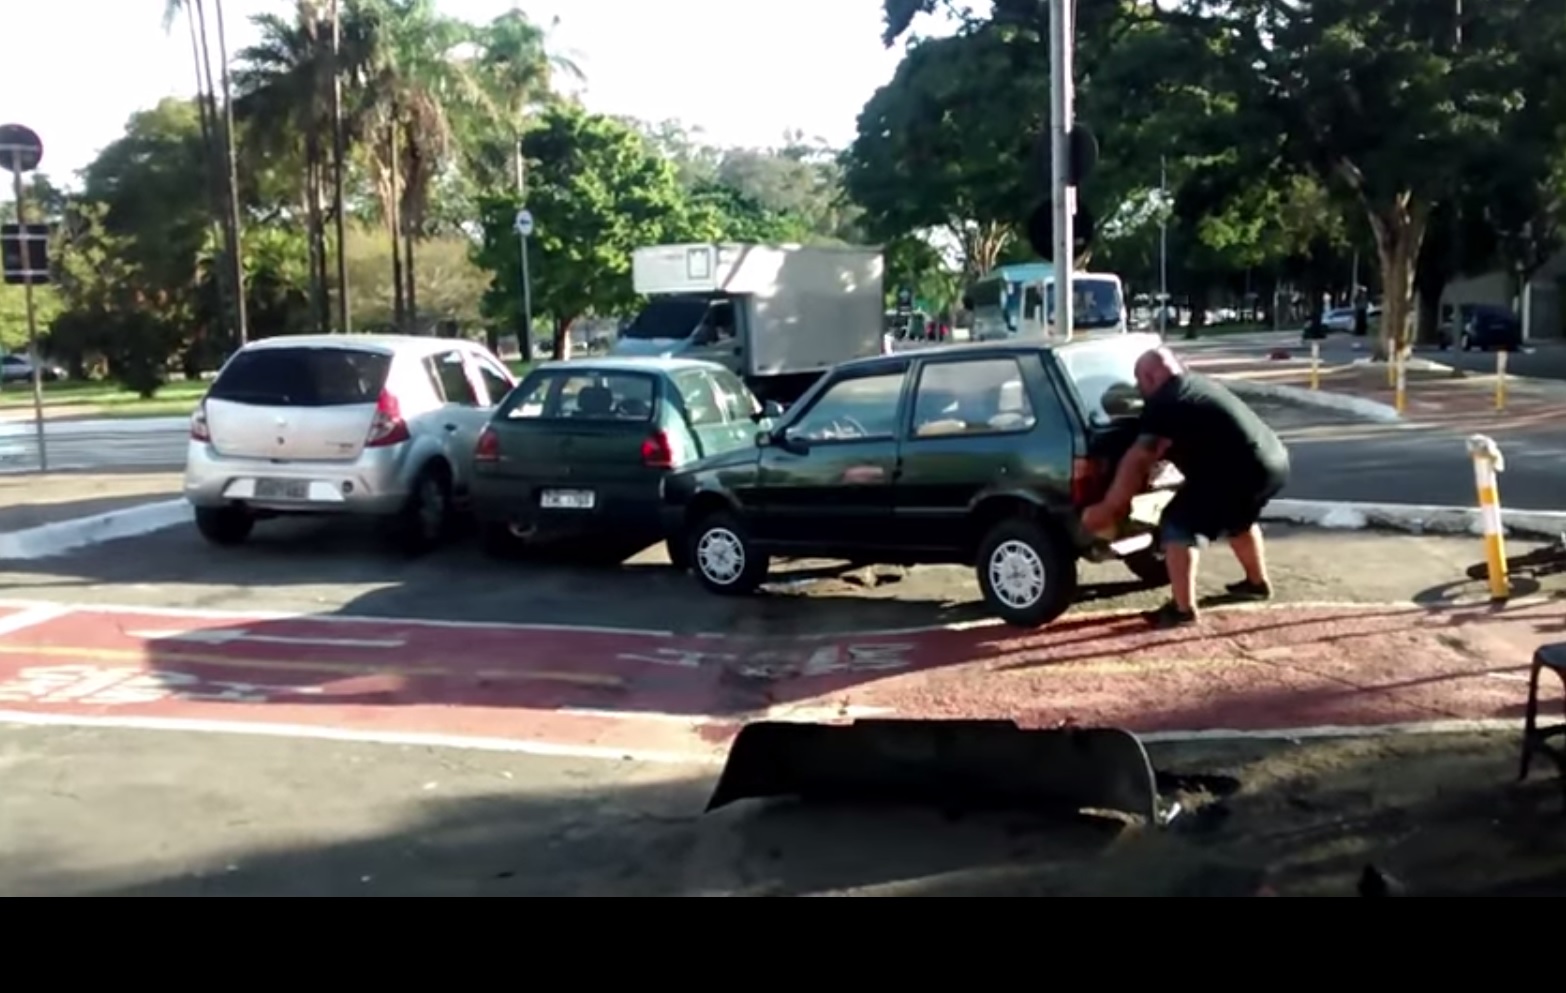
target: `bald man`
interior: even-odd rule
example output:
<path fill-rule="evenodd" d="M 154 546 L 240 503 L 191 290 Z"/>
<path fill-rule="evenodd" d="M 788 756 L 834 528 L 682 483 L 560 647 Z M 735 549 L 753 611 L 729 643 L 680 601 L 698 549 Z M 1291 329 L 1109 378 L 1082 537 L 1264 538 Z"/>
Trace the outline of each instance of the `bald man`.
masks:
<path fill-rule="evenodd" d="M 1083 512 L 1083 526 L 1090 532 L 1103 531 L 1128 515 L 1133 497 L 1144 489 L 1152 467 L 1162 459 L 1174 463 L 1186 481 L 1166 507 L 1160 522 L 1160 537 L 1170 574 L 1171 600 L 1148 616 L 1149 621 L 1164 628 L 1196 621 L 1195 581 L 1200 548 L 1210 541 L 1227 539 L 1246 576 L 1226 589 L 1230 597 L 1262 601 L 1272 596 L 1258 521 L 1264 506 L 1284 488 L 1289 476 L 1289 456 L 1281 440 L 1247 405 L 1219 382 L 1185 370 L 1176 356 L 1165 347 L 1141 355 L 1135 366 L 1136 387 L 1145 399 L 1138 440 L 1122 458 L 1109 491 L 1101 501 Z"/>

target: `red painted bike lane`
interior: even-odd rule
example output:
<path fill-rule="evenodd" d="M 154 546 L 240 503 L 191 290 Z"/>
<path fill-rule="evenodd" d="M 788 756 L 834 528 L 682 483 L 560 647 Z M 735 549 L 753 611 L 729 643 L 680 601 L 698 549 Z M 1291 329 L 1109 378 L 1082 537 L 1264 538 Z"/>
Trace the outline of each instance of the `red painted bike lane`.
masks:
<path fill-rule="evenodd" d="M 1560 630 L 1560 609 L 1517 607 L 1496 616 L 1481 608 L 1429 611 L 1405 607 L 1273 607 L 1210 612 L 1197 630 L 1150 632 L 1137 617 L 1069 617 L 1037 633 L 996 626 L 821 638 L 688 636 L 387 619 L 226 618 L 76 607 L 0 609 L 0 710 L 68 717 L 280 725 L 366 735 L 419 735 L 497 739 L 580 753 L 714 757 L 744 721 L 768 715 L 810 719 L 876 714 L 906 717 L 1009 717 L 1030 725 L 1110 723 L 1145 731 L 1356 726 L 1516 716 L 1522 701 L 1521 671 L 1535 646 Z"/>

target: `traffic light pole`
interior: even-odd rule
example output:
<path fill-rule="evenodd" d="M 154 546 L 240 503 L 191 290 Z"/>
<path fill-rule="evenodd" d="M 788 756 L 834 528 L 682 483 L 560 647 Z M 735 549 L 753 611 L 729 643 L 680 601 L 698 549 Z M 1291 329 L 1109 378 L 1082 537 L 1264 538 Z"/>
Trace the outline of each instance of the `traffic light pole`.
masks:
<path fill-rule="evenodd" d="M 1075 0 L 1050 0 L 1050 24 L 1051 99 L 1050 116 L 1054 253 L 1054 333 L 1058 340 L 1070 341 L 1074 326 L 1074 238 L 1075 192 L 1071 178 L 1071 133 L 1073 126 L 1073 17 Z"/>
<path fill-rule="evenodd" d="M 26 211 L 24 198 L 23 161 L 20 150 L 12 149 L 10 153 L 17 222 L 21 235 L 20 248 L 26 319 L 28 333 L 36 439 L 40 472 L 48 472 L 47 446 L 42 398 L 42 361 L 38 349 L 36 309 Z"/>

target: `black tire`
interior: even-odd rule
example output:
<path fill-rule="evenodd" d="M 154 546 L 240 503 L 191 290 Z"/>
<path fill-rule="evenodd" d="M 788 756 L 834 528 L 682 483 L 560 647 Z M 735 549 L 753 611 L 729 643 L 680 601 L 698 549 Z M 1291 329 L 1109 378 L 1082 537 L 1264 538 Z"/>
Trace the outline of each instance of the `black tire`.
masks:
<path fill-rule="evenodd" d="M 1149 548 L 1126 556 L 1122 560 L 1136 578 L 1151 588 L 1166 586 L 1170 583 L 1167 562 L 1162 552 L 1155 548 Z"/>
<path fill-rule="evenodd" d="M 743 524 L 732 513 L 720 511 L 703 518 L 687 531 L 687 558 L 698 580 L 708 591 L 720 595 L 739 596 L 751 594 L 766 580 L 770 567 L 770 558 L 756 551 Z M 731 554 L 737 556 L 736 569 L 717 571 L 714 555 L 722 545 L 727 545 Z"/>
<path fill-rule="evenodd" d="M 1035 628 L 1049 623 L 1061 616 L 1075 600 L 1078 583 L 1075 559 L 1068 551 L 1065 542 L 1037 521 L 1015 517 L 996 524 L 981 540 L 975 566 L 978 582 L 986 602 L 994 614 L 1013 626 Z M 1001 556 L 1013 557 L 1013 567 L 1028 567 L 1028 558 L 1039 575 L 1039 590 L 1030 597 L 998 590 L 991 575 L 993 567 Z"/>
<path fill-rule="evenodd" d="M 398 549 L 409 555 L 422 555 L 434 549 L 451 534 L 455 518 L 452 502 L 452 489 L 449 474 L 439 464 L 424 468 L 416 478 L 409 494 L 402 507 L 391 522 L 391 540 Z"/>
<path fill-rule="evenodd" d="M 243 508 L 236 506 L 200 507 L 194 509 L 195 524 L 202 537 L 212 544 L 226 547 L 239 545 L 246 541 L 254 528 L 254 517 Z"/>

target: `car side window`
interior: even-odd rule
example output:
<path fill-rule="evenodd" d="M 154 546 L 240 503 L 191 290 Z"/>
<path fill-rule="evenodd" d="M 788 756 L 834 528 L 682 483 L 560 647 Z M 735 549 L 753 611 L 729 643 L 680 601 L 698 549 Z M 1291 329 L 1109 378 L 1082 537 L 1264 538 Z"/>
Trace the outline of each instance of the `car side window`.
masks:
<path fill-rule="evenodd" d="M 891 438 L 895 436 L 900 399 L 907 371 L 900 369 L 896 371 L 842 379 L 828 386 L 805 413 L 787 429 L 790 437 L 816 443 Z"/>
<path fill-rule="evenodd" d="M 711 375 L 720 406 L 725 412 L 726 419 L 731 423 L 750 421 L 753 415 L 760 412 L 761 406 L 744 382 L 732 372 L 725 370 L 711 372 Z"/>
<path fill-rule="evenodd" d="M 489 406 L 498 405 L 514 386 L 511 379 L 506 375 L 490 360 L 481 355 L 474 355 L 471 360 L 485 391 Z"/>
<path fill-rule="evenodd" d="M 678 390 L 691 426 L 695 428 L 717 426 L 724 423 L 724 414 L 708 378 L 700 369 L 688 369 L 675 373 L 672 378 Z"/>
<path fill-rule="evenodd" d="M 427 370 L 437 385 L 445 403 L 462 406 L 476 407 L 481 405 L 472 383 L 468 378 L 462 352 L 456 350 L 431 357 L 425 360 Z"/>
<path fill-rule="evenodd" d="M 913 435 L 917 439 L 958 435 L 981 435 L 1029 431 L 1037 422 L 1024 382 L 1021 366 L 1014 357 L 1002 357 L 929 363 L 922 367 L 915 395 L 913 417 Z"/>

